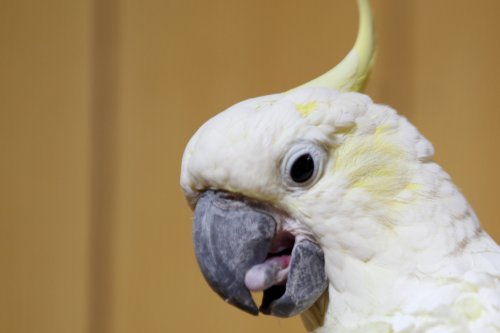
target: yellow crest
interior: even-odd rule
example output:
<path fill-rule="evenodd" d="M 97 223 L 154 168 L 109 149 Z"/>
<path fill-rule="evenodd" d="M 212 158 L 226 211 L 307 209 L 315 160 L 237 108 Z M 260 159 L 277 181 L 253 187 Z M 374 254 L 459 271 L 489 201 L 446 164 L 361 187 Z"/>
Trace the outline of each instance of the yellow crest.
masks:
<path fill-rule="evenodd" d="M 358 33 L 354 47 L 341 62 L 329 71 L 318 77 L 298 87 L 329 87 L 341 91 L 361 91 L 364 87 L 375 58 L 375 47 L 373 17 L 369 0 L 357 0 L 359 12 L 359 26 Z"/>

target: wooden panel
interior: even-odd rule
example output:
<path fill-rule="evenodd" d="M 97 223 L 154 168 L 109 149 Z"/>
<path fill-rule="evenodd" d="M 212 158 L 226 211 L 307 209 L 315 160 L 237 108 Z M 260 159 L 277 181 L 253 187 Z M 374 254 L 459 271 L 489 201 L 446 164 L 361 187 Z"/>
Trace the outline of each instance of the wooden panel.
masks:
<path fill-rule="evenodd" d="M 0 299 L 0 331 L 13 333 L 40 332 L 54 333 L 86 332 L 88 297 L 88 240 L 90 165 L 90 37 L 90 9 L 86 1 L 3 1 L 0 6 L 0 153 L 0 287 L 2 291 Z"/>

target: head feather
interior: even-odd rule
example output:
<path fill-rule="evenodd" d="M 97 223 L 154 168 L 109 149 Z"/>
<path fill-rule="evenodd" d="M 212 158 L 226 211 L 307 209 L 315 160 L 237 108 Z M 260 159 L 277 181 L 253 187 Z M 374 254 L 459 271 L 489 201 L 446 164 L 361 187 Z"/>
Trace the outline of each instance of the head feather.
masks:
<path fill-rule="evenodd" d="M 369 0 L 357 0 L 359 12 L 359 26 L 357 38 L 353 48 L 342 61 L 331 70 L 299 87 L 327 87 L 335 89 L 339 91 L 362 91 L 366 83 L 375 58 L 375 46 L 373 16 Z"/>

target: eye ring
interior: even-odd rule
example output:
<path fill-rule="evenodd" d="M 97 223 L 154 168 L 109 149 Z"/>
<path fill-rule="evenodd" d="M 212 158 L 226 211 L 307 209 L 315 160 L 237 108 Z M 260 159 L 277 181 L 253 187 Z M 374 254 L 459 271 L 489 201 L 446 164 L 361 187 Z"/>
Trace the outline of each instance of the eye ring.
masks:
<path fill-rule="evenodd" d="M 281 170 L 282 176 L 286 184 L 287 185 L 292 188 L 303 188 L 312 186 L 318 180 L 322 173 L 325 159 L 326 159 L 326 153 L 322 146 L 310 142 L 300 142 L 291 147 L 283 159 Z"/>

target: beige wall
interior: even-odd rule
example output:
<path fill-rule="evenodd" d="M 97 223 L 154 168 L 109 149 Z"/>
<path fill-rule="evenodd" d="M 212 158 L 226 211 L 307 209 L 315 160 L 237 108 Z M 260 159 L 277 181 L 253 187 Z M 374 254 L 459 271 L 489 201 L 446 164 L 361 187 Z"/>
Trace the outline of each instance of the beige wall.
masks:
<path fill-rule="evenodd" d="M 82 1 L 0 1 L 0 332 L 86 332 L 89 295 L 88 279 L 90 200 L 90 105 L 91 101 L 90 78 L 90 62 L 91 40 L 88 32 L 91 27 L 90 7 Z"/>
<path fill-rule="evenodd" d="M 356 36 L 356 10 L 354 1 L 316 0 L 259 1 L 125 0 L 65 1 L 61 0 L 0 2 L 0 221 L 0 332 L 90 332 L 94 333 L 161 332 L 303 332 L 299 319 L 254 318 L 226 305 L 211 292 L 198 271 L 191 246 L 190 223 L 191 215 L 178 186 L 181 154 L 188 139 L 204 121 L 237 101 L 250 97 L 282 91 L 304 82 L 329 68 L 347 52 Z M 500 214 L 497 206 L 500 184 L 498 145 L 500 141 L 499 125 L 500 51 L 500 2 L 493 0 L 470 1 L 374 0 L 380 54 L 367 92 L 378 102 L 392 105 L 405 115 L 435 144 L 438 161 L 446 168 L 469 199 L 487 230 L 500 241 Z"/>

